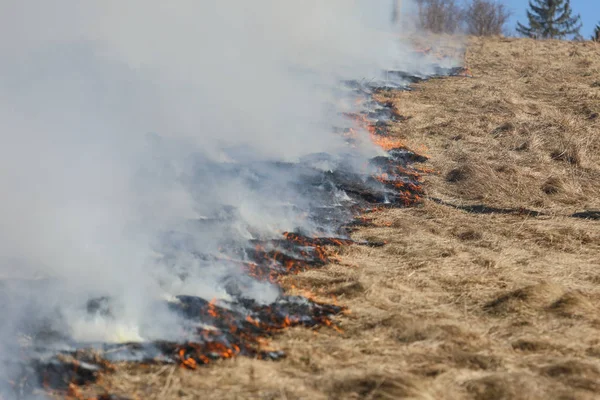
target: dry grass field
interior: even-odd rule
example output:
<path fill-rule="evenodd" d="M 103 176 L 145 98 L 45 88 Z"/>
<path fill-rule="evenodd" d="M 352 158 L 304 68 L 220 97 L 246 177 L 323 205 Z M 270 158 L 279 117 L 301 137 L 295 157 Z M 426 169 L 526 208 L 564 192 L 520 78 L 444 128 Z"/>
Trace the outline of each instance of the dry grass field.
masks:
<path fill-rule="evenodd" d="M 449 399 L 600 399 L 600 221 L 571 218 L 572 213 L 600 208 L 600 48 L 599 44 L 500 38 L 468 40 L 467 63 L 475 77 L 436 79 L 417 85 L 415 91 L 389 94 L 402 114 L 410 118 L 393 128 L 412 148 L 426 147 L 430 161 L 425 165 L 436 172 L 424 176 L 427 195 L 443 202 L 427 200 L 417 208 L 385 210 L 371 215 L 378 226 L 360 229 L 355 237 L 389 241 L 382 249 L 353 246 L 341 249 L 340 262 L 287 279 L 283 284 L 311 291 L 327 302 L 334 296 L 351 311 L 337 320 L 343 331 L 292 329 L 275 338 L 272 345 L 288 352 L 288 358 L 278 363 L 241 358 L 190 371 L 176 367 L 123 367 L 92 389 L 146 399 Z M 451 207 L 476 204 L 503 208 L 536 210 L 544 213 L 478 214 Z"/>

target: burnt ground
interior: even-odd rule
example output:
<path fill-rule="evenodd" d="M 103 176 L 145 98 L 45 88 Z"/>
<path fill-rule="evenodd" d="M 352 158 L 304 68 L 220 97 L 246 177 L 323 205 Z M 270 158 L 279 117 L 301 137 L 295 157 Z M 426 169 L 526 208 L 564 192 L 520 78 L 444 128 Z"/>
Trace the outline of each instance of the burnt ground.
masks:
<path fill-rule="evenodd" d="M 496 38 L 469 40 L 467 61 L 474 78 L 446 78 L 417 83 L 413 92 L 385 92 L 382 100 L 392 101 L 406 118 L 394 124 L 393 132 L 414 148 L 426 147 L 430 160 L 423 166 L 434 171 L 425 176 L 425 190 L 431 198 L 418 207 L 382 210 L 369 215 L 375 224 L 356 230 L 353 239 L 388 243 L 385 247 L 347 246 L 335 250 L 338 261 L 322 268 L 282 279 L 291 292 L 345 305 L 351 313 L 335 318 L 342 330 L 295 328 L 284 331 L 268 345 L 288 353 L 284 360 L 273 362 L 241 357 L 191 371 L 177 366 L 122 365 L 85 392 L 98 393 L 105 391 L 133 398 L 179 399 L 208 398 L 241 399 L 536 399 L 591 399 L 600 397 L 600 223 L 597 219 L 573 218 L 572 214 L 596 216 L 600 206 L 600 49 L 597 44 Z"/>

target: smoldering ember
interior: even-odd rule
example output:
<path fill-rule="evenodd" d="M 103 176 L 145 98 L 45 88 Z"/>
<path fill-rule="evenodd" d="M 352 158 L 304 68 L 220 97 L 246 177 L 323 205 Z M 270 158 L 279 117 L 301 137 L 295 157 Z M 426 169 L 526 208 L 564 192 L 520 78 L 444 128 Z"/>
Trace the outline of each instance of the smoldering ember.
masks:
<path fill-rule="evenodd" d="M 389 124 L 404 119 L 391 103 L 377 101 L 378 92 L 410 90 L 410 84 L 436 76 L 459 75 L 465 73 L 452 57 L 435 57 L 427 51 L 403 51 L 402 55 L 419 67 L 406 64 L 406 71 L 375 64 L 379 72 L 372 76 L 337 75 L 325 92 L 320 86 L 317 97 L 334 109 L 327 129 L 338 145 L 288 158 L 253 153 L 242 148 L 248 139 L 219 148 L 223 155 L 215 158 L 199 147 L 174 160 L 169 148 L 183 144 L 158 131 L 145 137 L 152 166 L 140 169 L 143 203 L 167 207 L 180 197 L 154 198 L 159 191 L 184 191 L 192 209 L 174 223 L 171 215 L 157 217 L 150 233 L 155 265 L 160 266 L 156 284 L 169 287 L 168 294 L 143 300 L 145 310 L 156 310 L 156 328 L 150 315 L 128 326 L 127 306 L 116 294 L 95 289 L 83 294 L 64 285 L 61 276 L 50 273 L 41 279 L 8 278 L 2 281 L 1 299 L 12 327 L 2 330 L 2 353 L 0 394 L 2 398 L 33 398 L 46 392 L 76 394 L 78 386 L 88 384 L 113 371 L 118 363 L 177 364 L 192 370 L 220 359 L 245 356 L 275 361 L 286 356 L 283 351 L 268 346 L 269 338 L 288 327 L 339 329 L 334 317 L 347 311 L 338 302 L 323 303 L 306 296 L 290 295 L 279 283 L 280 278 L 335 262 L 336 246 L 385 246 L 385 242 L 353 241 L 349 236 L 357 226 L 369 225 L 368 213 L 383 207 L 406 207 L 418 203 L 424 194 L 420 183 L 422 171 L 413 165 L 428 159 L 403 145 L 388 130 Z M 230 129 L 251 120 L 251 129 L 290 129 L 294 135 L 302 135 L 293 124 L 312 115 L 293 111 L 287 122 L 286 109 L 267 109 L 266 113 L 242 119 L 235 108 L 225 111 L 226 118 L 207 125 L 212 129 Z M 94 92 L 95 84 L 86 84 L 87 79 L 102 81 L 113 78 L 103 70 L 111 67 L 85 55 L 79 60 L 84 68 L 99 68 L 91 77 L 83 74 L 73 93 L 116 101 L 111 90 Z M 11 93 L 22 93 L 25 100 L 15 100 L 23 113 L 46 105 L 46 100 L 26 98 L 40 95 L 41 88 L 24 88 L 34 69 L 20 76 Z M 71 202 L 78 212 L 57 215 L 65 218 L 49 228 L 59 237 L 62 225 L 88 212 L 86 195 Z M 41 72 L 61 74 L 61 60 L 49 62 L 42 42 L 32 51 L 41 63 Z M 104 102 L 97 119 L 93 112 L 100 105 L 94 101 L 84 116 L 84 125 L 113 114 L 112 105 Z M 76 132 L 58 138 L 77 152 L 82 149 L 103 152 L 106 142 L 80 148 Z M 79 129 L 81 120 L 71 124 L 70 117 L 46 118 L 42 110 L 41 123 L 56 122 L 58 130 Z M 127 283 L 145 280 L 143 269 L 116 277 L 127 292 Z M 99 179 L 100 190 L 111 190 L 103 172 L 93 170 L 91 179 Z M 113 157 L 91 153 L 93 162 L 110 163 Z M 43 129 L 36 124 L 21 126 L 15 123 L 15 130 Z M 256 123 L 254 117 L 277 119 L 276 123 Z M 76 244 L 56 249 L 61 252 L 78 251 Z M 118 330 L 111 338 L 96 330 Z M 236 85 L 225 76 L 218 86 Z M 96 333 L 87 336 L 81 333 L 81 326 Z M 70 99 L 51 113 L 71 106 Z M 51 168 L 60 150 L 47 160 Z M 292 141 L 281 139 L 281 146 L 293 146 Z M 101 198 L 112 201 L 112 197 L 92 191 Z M 71 62 L 75 56 L 66 53 L 64 62 Z M 8 252 L 15 263 L 21 254 Z M 33 258 L 22 261 L 27 265 L 41 260 Z M 224 103 L 201 104 L 210 109 Z M 74 276 L 87 273 L 82 265 L 80 273 L 69 271 Z M 99 247 L 99 252 L 106 251 L 111 242 Z M 112 129 L 112 121 L 103 125 L 102 129 Z M 142 218 L 152 219 L 154 208 Z M 70 44 L 59 51 L 72 52 Z M 127 129 L 135 129 L 138 124 L 127 124 Z M 312 73 L 323 73 L 314 65 Z M 78 255 L 77 262 L 89 261 Z M 107 267 L 106 274 L 118 273 Z M 34 214 L 53 211 L 39 209 Z M 111 137 L 110 146 L 119 144 Z M 39 308 L 46 301 L 52 306 Z M 232 192 L 237 201 L 228 200 Z M 59 207 L 70 208 L 69 201 Z M 175 190 L 169 180 L 177 181 Z"/>

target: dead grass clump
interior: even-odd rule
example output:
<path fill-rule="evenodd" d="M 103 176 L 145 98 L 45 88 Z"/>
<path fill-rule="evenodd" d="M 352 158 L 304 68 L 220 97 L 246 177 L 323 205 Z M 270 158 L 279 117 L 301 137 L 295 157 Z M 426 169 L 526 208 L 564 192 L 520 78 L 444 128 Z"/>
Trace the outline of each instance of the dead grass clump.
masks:
<path fill-rule="evenodd" d="M 448 340 L 448 339 L 460 342 L 470 342 L 474 339 L 473 335 L 465 331 L 460 327 L 452 325 L 443 325 L 433 324 L 417 320 L 411 320 L 399 327 L 396 332 L 395 339 L 399 342 L 408 344 L 428 340 Z"/>
<path fill-rule="evenodd" d="M 550 343 L 537 340 L 520 339 L 510 344 L 514 350 L 525 352 L 540 352 L 548 350 L 554 348 Z"/>
<path fill-rule="evenodd" d="M 579 149 L 576 145 L 571 144 L 564 147 L 552 150 L 550 155 L 553 160 L 562 161 L 575 166 L 580 166 L 581 162 L 581 157 Z"/>
<path fill-rule="evenodd" d="M 494 315 L 500 315 L 508 313 L 517 313 L 526 309 L 542 309 L 546 307 L 558 298 L 564 292 L 560 287 L 552 284 L 543 283 L 529 286 L 527 286 L 498 296 L 484 305 L 484 310 L 488 313 Z"/>
<path fill-rule="evenodd" d="M 593 109 L 591 105 L 586 103 L 583 103 L 580 108 L 579 113 L 589 121 L 593 121 L 594 120 L 598 117 L 598 113 Z"/>
<path fill-rule="evenodd" d="M 475 370 L 492 370 L 497 368 L 501 364 L 500 360 L 496 357 L 490 355 L 482 354 L 459 350 L 456 350 L 452 355 L 452 360 L 458 367 L 463 368 Z"/>
<path fill-rule="evenodd" d="M 460 166 L 449 171 L 446 175 L 446 179 L 448 182 L 455 183 L 462 182 L 470 178 L 473 174 L 473 169 L 468 166 Z"/>
<path fill-rule="evenodd" d="M 598 308 L 593 306 L 592 304 L 584 294 L 576 291 L 565 293 L 565 294 L 549 306 L 549 310 L 561 316 L 568 318 L 579 318 L 596 319 L 600 317 Z"/>
<path fill-rule="evenodd" d="M 593 346 L 586 349 L 586 354 L 591 357 L 600 359 L 600 346 Z"/>
<path fill-rule="evenodd" d="M 423 341 L 428 339 L 433 338 L 440 332 L 435 329 L 425 324 L 421 324 L 419 325 L 415 324 L 400 331 L 396 336 L 397 341 L 399 342 L 408 344 L 416 342 Z"/>
<path fill-rule="evenodd" d="M 559 380 L 568 386 L 575 388 L 598 393 L 600 392 L 600 371 L 597 366 L 576 360 L 570 360 L 555 363 L 542 368 L 541 371 L 542 374 L 551 378 Z"/>
<path fill-rule="evenodd" d="M 539 136 L 537 135 L 530 135 L 526 140 L 521 142 L 521 143 L 514 147 L 514 150 L 519 151 L 526 152 L 524 151 L 534 152 L 536 151 L 542 147 L 542 141 L 541 141 Z"/>
<path fill-rule="evenodd" d="M 418 392 L 415 382 L 415 378 L 397 375 L 388 374 L 384 375 L 374 374 L 367 374 L 364 376 L 348 377 L 339 379 L 332 384 L 329 392 L 330 398 L 336 398 L 380 400 L 390 400 L 415 396 Z"/>
<path fill-rule="evenodd" d="M 594 63 L 591 59 L 587 58 L 581 60 L 577 63 L 578 67 L 583 68 L 588 68 L 594 64 Z"/>
<path fill-rule="evenodd" d="M 506 122 L 494 129 L 491 133 L 492 137 L 498 138 L 505 134 L 515 132 L 516 129 L 514 124 L 511 122 Z"/>
<path fill-rule="evenodd" d="M 406 254 L 407 254 L 407 246 L 403 244 L 398 244 L 394 243 L 389 245 L 384 249 L 387 254 L 394 256 L 402 256 Z"/>
<path fill-rule="evenodd" d="M 539 398 L 533 395 L 537 391 L 529 388 L 522 377 L 510 375 L 494 374 L 481 378 L 468 381 L 465 386 L 471 398 L 475 400 L 513 400 Z M 538 390 L 537 394 L 541 399 L 541 394 Z"/>
<path fill-rule="evenodd" d="M 550 195 L 554 195 L 560 193 L 564 191 L 564 182 L 560 179 L 556 177 L 549 177 L 544 183 L 541 188 L 541 189 L 545 194 Z"/>
<path fill-rule="evenodd" d="M 462 231 L 457 233 L 456 236 L 462 241 L 474 241 L 481 240 L 483 236 L 482 236 L 481 232 L 471 229 L 467 229 L 469 230 Z"/>
<path fill-rule="evenodd" d="M 327 269 L 311 270 L 300 275 L 296 275 L 285 277 L 282 281 L 286 284 L 295 287 L 308 287 L 313 291 L 320 293 L 325 293 L 329 290 L 334 290 L 334 288 L 340 288 L 358 283 L 360 279 L 359 275 L 349 268 L 335 264 Z"/>
<path fill-rule="evenodd" d="M 486 257 L 476 257 L 473 261 L 473 263 L 485 269 L 492 269 L 497 265 L 497 261 Z"/>
<path fill-rule="evenodd" d="M 353 281 L 355 282 L 350 282 L 337 285 L 332 288 L 327 290 L 327 293 L 334 296 L 349 298 L 357 296 L 364 292 L 365 290 L 364 286 L 358 281 Z"/>
<path fill-rule="evenodd" d="M 494 170 L 499 173 L 511 175 L 512 174 L 513 175 L 518 173 L 518 169 L 513 165 L 507 164 L 501 164 L 496 166 L 495 166 Z"/>

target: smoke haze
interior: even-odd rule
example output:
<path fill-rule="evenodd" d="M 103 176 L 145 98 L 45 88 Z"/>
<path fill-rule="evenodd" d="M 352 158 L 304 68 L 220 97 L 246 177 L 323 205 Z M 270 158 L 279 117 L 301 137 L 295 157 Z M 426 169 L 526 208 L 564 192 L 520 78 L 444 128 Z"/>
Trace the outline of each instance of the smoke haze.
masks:
<path fill-rule="evenodd" d="M 11 322 L 0 331 L 0 349 L 6 355 L 18 331 L 45 324 L 78 342 L 144 340 L 173 336 L 173 319 L 159 300 L 185 293 L 207 298 L 227 298 L 221 279 L 237 272 L 217 262 L 199 260 L 190 253 L 217 254 L 224 242 L 242 246 L 250 239 L 276 237 L 282 232 L 299 228 L 311 233 L 328 228 L 308 221 L 300 210 L 315 199 L 305 198 L 294 185 L 296 177 L 271 168 L 267 162 L 294 162 L 309 154 L 325 152 L 342 158 L 351 151 L 357 164 L 380 151 L 366 139 L 351 148 L 331 127 L 348 124 L 339 113 L 352 110 L 352 103 L 335 90 L 342 79 L 375 79 L 384 68 L 424 69 L 390 32 L 391 2 L 359 0 L 310 0 L 291 2 L 273 0 L 161 1 L 3 0 L 0 6 L 0 116 L 3 140 L 0 149 L 0 187 L 3 197 L 0 213 L 0 267 L 4 319 Z M 111 297 L 113 319 L 90 318 L 85 315 L 85 301 L 101 296 Z M 248 283 L 248 296 L 267 303 L 277 297 L 277 289 L 266 283 Z M 229 222 L 207 228 L 189 223 L 218 217 Z"/>

